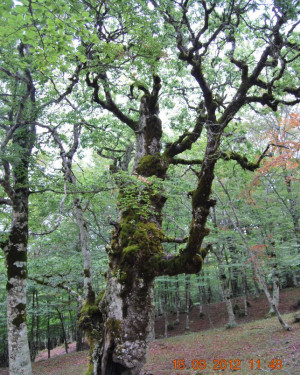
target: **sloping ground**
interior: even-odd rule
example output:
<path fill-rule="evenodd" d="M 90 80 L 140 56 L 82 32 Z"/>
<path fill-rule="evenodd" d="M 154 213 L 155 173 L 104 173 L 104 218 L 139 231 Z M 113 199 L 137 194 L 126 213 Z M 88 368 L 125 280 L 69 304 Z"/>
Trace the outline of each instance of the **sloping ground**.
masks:
<path fill-rule="evenodd" d="M 87 369 L 88 363 L 88 351 L 83 351 L 81 352 L 76 352 L 55 357 L 50 359 L 37 362 L 33 364 L 33 369 L 34 375 L 84 375 Z"/>
<path fill-rule="evenodd" d="M 224 375 L 234 374 L 241 375 L 259 375 L 263 374 L 284 375 L 299 375 L 300 370 L 300 323 L 292 324 L 293 314 L 283 315 L 288 323 L 292 325 L 293 330 L 288 332 L 281 329 L 276 317 L 248 323 L 230 330 L 220 328 L 163 339 L 156 340 L 150 345 L 147 362 L 143 370 L 143 375 L 216 375 L 220 372 Z M 33 363 L 34 375 L 84 375 L 87 367 L 87 351 L 77 353 L 72 353 Z M 185 370 L 174 369 L 175 363 L 178 368 L 182 362 L 178 360 L 184 360 Z M 206 361 L 206 368 L 201 370 L 201 359 Z M 260 363 L 261 370 L 256 370 L 258 359 Z M 267 367 L 273 363 L 279 369 Z M 251 370 L 251 358 L 253 362 L 253 370 Z M 219 370 L 225 366 L 228 367 L 223 371 Z M 8 374 L 0 371 L 1 375 Z M 219 364 L 218 368 L 212 368 Z M 229 369 L 235 367 L 235 371 Z"/>
<path fill-rule="evenodd" d="M 300 323 L 292 324 L 293 314 L 283 316 L 293 327 L 292 331 L 283 331 L 276 317 L 248 323 L 230 330 L 222 328 L 173 337 L 164 340 L 160 339 L 153 342 L 149 350 L 147 363 L 144 368 L 144 375 L 188 375 L 217 375 L 221 370 L 222 375 L 236 374 L 241 375 L 255 375 L 269 373 L 280 375 L 300 375 Z M 180 367 L 179 360 L 183 360 L 186 368 L 174 370 L 174 366 Z M 201 370 L 201 359 L 206 360 L 206 368 Z M 256 371 L 258 359 L 261 369 Z M 253 362 L 253 370 L 251 370 L 251 358 Z"/>
<path fill-rule="evenodd" d="M 39 361 L 33 364 L 33 371 L 34 375 L 84 375 L 87 369 L 88 363 L 88 351 L 83 351 L 81 352 L 75 352 L 58 356 L 48 359 Z M 0 375 L 9 375 L 8 370 L 0 369 Z"/>
<path fill-rule="evenodd" d="M 209 309 L 211 320 L 215 328 L 211 330 L 207 314 L 207 307 L 204 308 L 205 317 L 199 318 L 199 308 L 192 308 L 190 330 L 198 332 L 184 335 L 185 314 L 181 314 L 179 326 L 175 326 L 169 333 L 170 338 L 163 340 L 156 340 L 150 346 L 147 363 L 144 368 L 144 375 L 217 375 L 221 370 L 222 374 L 253 375 L 268 373 L 279 375 L 300 375 L 300 324 L 292 324 L 294 314 L 284 315 L 284 319 L 293 326 L 293 331 L 287 332 L 282 330 L 276 317 L 269 319 L 264 319 L 265 314 L 269 311 L 264 296 L 257 299 L 250 298 L 249 317 L 238 318 L 239 326 L 230 330 L 225 330 L 224 326 L 227 321 L 226 309 L 223 303 L 211 304 Z M 87 367 L 87 351 L 62 355 L 63 351 L 61 346 L 51 351 L 51 359 L 45 359 L 46 353 L 39 356 L 39 361 L 33 364 L 34 375 L 84 375 Z M 300 288 L 292 288 L 281 291 L 280 311 L 284 312 L 297 311 L 300 297 Z M 164 322 L 162 316 L 156 319 L 156 332 L 157 336 L 163 335 Z M 280 362 L 271 362 L 274 358 L 282 361 L 282 368 L 277 369 L 268 367 L 273 364 L 280 368 Z M 206 360 L 206 368 L 202 371 L 200 359 Z M 8 375 L 8 370 L 0 369 L 0 375 Z M 175 321 L 175 315 L 169 314 L 169 322 Z M 186 368 L 182 370 L 178 367 L 184 363 L 178 361 L 183 359 Z M 254 370 L 251 370 L 250 359 L 253 359 Z M 259 359 L 261 370 L 255 370 Z M 74 350 L 73 346 L 71 345 L 70 350 Z M 173 369 L 176 364 L 177 370 Z M 220 369 L 227 367 L 224 371 Z M 214 370 L 213 365 L 217 366 Z"/>
<path fill-rule="evenodd" d="M 199 318 L 199 307 L 197 306 L 193 307 L 190 312 L 190 332 L 197 332 L 213 328 L 224 327 L 228 320 L 225 304 L 225 302 L 214 303 L 209 306 L 203 306 L 204 317 Z M 262 295 L 258 298 L 249 298 L 250 305 L 248 308 L 248 316 L 237 317 L 236 319 L 239 324 L 242 324 L 264 318 L 269 310 L 268 304 L 265 296 Z M 288 288 L 280 291 L 280 302 L 279 309 L 281 313 L 288 313 L 300 309 L 300 287 L 296 288 Z M 185 322 L 186 316 L 183 312 L 180 316 L 180 324 L 173 326 L 171 330 L 168 331 L 168 336 L 181 335 L 185 333 Z M 162 338 L 164 335 L 164 318 L 161 316 L 156 319 L 155 328 L 155 332 L 156 338 Z M 168 322 L 172 325 L 176 318 L 176 314 L 168 314 Z M 242 299 L 237 299 L 238 304 L 241 309 L 243 309 L 243 303 Z M 213 325 L 212 327 L 209 321 L 209 314 Z"/>

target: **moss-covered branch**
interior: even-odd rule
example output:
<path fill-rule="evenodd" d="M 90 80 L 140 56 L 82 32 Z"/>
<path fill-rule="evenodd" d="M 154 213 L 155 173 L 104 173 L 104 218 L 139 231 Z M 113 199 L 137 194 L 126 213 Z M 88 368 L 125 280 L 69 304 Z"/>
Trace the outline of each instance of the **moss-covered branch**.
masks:
<path fill-rule="evenodd" d="M 166 236 L 162 239 L 162 242 L 171 243 L 186 243 L 188 239 L 188 237 L 180 238 L 174 238 Z"/>
<path fill-rule="evenodd" d="M 261 162 L 267 155 L 268 149 L 269 151 L 270 146 L 278 146 L 273 144 L 269 144 L 259 158 L 256 163 L 250 162 L 249 162 L 246 156 L 241 155 L 236 152 L 231 151 L 225 152 L 221 152 L 219 157 L 226 161 L 230 160 L 234 160 L 244 169 L 251 171 L 253 171 L 259 168 Z"/>
<path fill-rule="evenodd" d="M 191 149 L 192 145 L 198 140 L 201 135 L 204 125 L 207 119 L 206 116 L 203 116 L 200 107 L 199 108 L 199 112 L 196 123 L 194 129 L 190 132 L 187 131 L 182 134 L 175 142 L 169 144 L 168 143 L 166 148 L 165 155 L 169 160 L 173 159 L 174 161 L 173 157 L 180 154 L 185 151 L 189 149 Z M 202 105 L 202 103 L 201 102 L 199 106 Z"/>
<path fill-rule="evenodd" d="M 187 160 L 189 159 L 175 158 L 177 159 L 173 158 L 170 160 L 170 164 L 179 165 L 177 164 L 188 165 L 198 165 L 202 164 L 203 160 L 199 159 L 193 159 Z"/>
<path fill-rule="evenodd" d="M 200 249 L 193 255 L 189 254 L 186 250 L 182 250 L 179 254 L 175 255 L 171 254 L 161 256 L 161 258 L 157 260 L 157 265 L 156 263 L 157 271 L 157 275 L 171 275 L 169 276 L 177 275 L 182 273 L 186 273 L 191 274 L 197 273 L 201 270 L 205 256 L 206 256 L 211 248 L 211 244 L 209 244 L 205 247 Z"/>

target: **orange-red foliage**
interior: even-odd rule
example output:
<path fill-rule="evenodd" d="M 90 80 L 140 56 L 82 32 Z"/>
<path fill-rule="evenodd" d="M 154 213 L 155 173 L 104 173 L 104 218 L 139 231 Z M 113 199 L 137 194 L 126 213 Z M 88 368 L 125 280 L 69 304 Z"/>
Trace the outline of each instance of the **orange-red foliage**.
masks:
<path fill-rule="evenodd" d="M 281 119 L 278 125 L 274 126 L 274 128 L 267 132 L 265 138 L 270 146 L 269 151 L 270 149 L 269 157 L 264 159 L 260 168 L 256 170 L 254 177 L 251 184 L 247 185 L 243 192 L 246 199 L 246 203 L 255 205 L 256 203 L 251 194 L 253 189 L 258 186 L 262 177 L 266 175 L 272 170 L 281 168 L 292 172 L 288 176 L 284 176 L 287 183 L 294 179 L 296 180 L 294 171 L 299 168 L 300 144 L 300 114 L 295 113 L 291 113 L 289 117 Z"/>

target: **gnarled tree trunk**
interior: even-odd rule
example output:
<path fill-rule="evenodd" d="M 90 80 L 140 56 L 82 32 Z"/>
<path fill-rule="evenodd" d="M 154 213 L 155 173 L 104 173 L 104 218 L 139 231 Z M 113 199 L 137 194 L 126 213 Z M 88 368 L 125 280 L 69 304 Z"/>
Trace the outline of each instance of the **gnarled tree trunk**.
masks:
<path fill-rule="evenodd" d="M 147 178 L 155 175 L 163 179 L 167 168 L 160 155 L 161 149 L 161 122 L 158 116 L 157 96 L 160 86 L 160 82 L 157 78 L 152 94 L 146 92 L 141 100 L 140 117 L 136 134 L 136 150 L 134 172 L 138 177 L 137 205 L 126 204 L 126 191 L 121 183 L 120 190 L 120 224 L 115 228 L 109 253 L 110 261 L 110 269 L 108 275 L 106 292 L 103 303 L 104 307 L 103 312 L 105 318 L 104 329 L 101 346 L 101 359 L 94 364 L 94 374 L 113 375 L 135 375 L 139 374 L 145 362 L 148 344 L 154 337 L 154 279 L 157 271 L 151 264 L 156 254 L 162 254 L 161 210 L 166 199 L 162 195 L 152 191 L 150 182 Z"/>
<path fill-rule="evenodd" d="M 183 239 L 170 239 L 162 232 L 162 212 L 166 199 L 161 188 L 154 186 L 151 177 L 164 179 L 170 163 L 176 163 L 174 157 L 190 147 L 201 133 L 205 120 L 199 114 L 194 132 L 185 134 L 173 143 L 168 145 L 163 154 L 161 150 L 162 125 L 158 115 L 158 95 L 160 88 L 160 78 L 153 75 L 153 87 L 151 93 L 144 87 L 139 87 L 144 93 L 140 103 L 139 121 L 134 122 L 125 117 L 126 122 L 136 133 L 136 149 L 133 175 L 137 177 L 135 182 L 119 181 L 119 199 L 120 219 L 118 224 L 114 223 L 115 228 L 112 237 L 111 247 L 108 251 L 110 261 L 106 292 L 100 304 L 103 333 L 99 332 L 92 357 L 94 367 L 89 369 L 89 374 L 114 375 L 135 375 L 139 374 L 146 360 L 147 347 L 153 336 L 154 316 L 153 287 L 154 277 L 162 275 L 177 275 L 181 273 L 196 273 L 200 271 L 207 249 L 200 248 L 204 238 L 210 232 L 205 226 L 209 212 L 209 208 L 215 204 L 215 200 L 209 200 L 213 178 L 213 170 L 217 159 L 216 154 L 220 137 L 211 131 L 197 187 L 193 193 L 192 205 L 193 215 L 189 236 L 185 249 L 177 254 L 165 254 L 162 242 L 184 243 Z M 120 114 L 108 91 L 107 77 L 103 74 L 102 79 L 106 82 L 105 86 L 107 101 L 105 104 L 97 95 L 98 85 L 96 80 L 87 83 L 95 89 L 94 100 L 113 112 L 120 118 Z"/>

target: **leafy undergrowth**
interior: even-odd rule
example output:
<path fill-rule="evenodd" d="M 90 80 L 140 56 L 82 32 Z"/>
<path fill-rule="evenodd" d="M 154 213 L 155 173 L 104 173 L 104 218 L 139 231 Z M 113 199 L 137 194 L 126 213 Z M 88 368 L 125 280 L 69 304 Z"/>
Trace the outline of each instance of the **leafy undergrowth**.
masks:
<path fill-rule="evenodd" d="M 300 324 L 292 324 L 294 314 L 285 314 L 284 319 L 292 325 L 293 331 L 283 331 L 276 317 L 252 322 L 228 330 L 224 328 L 212 329 L 206 331 L 157 340 L 151 344 L 148 354 L 148 359 L 144 369 L 144 375 L 184 375 L 188 374 L 195 375 L 216 375 L 220 373 L 224 375 L 234 374 L 241 375 L 254 375 L 268 373 L 279 375 L 299 375 L 300 363 Z M 278 359 L 282 361 L 282 369 L 274 369 L 270 368 L 273 359 Z M 184 360 L 185 370 L 174 369 L 175 364 L 179 367 L 179 360 Z M 200 369 L 201 359 L 207 361 L 205 370 Z M 257 360 L 260 360 L 261 370 L 257 370 Z M 252 370 L 249 362 L 252 358 L 254 361 Z M 281 366 L 278 360 L 276 368 Z M 240 361 L 240 366 L 235 359 Z M 192 369 L 193 364 L 196 370 Z M 217 368 L 213 369 L 214 364 Z"/>

